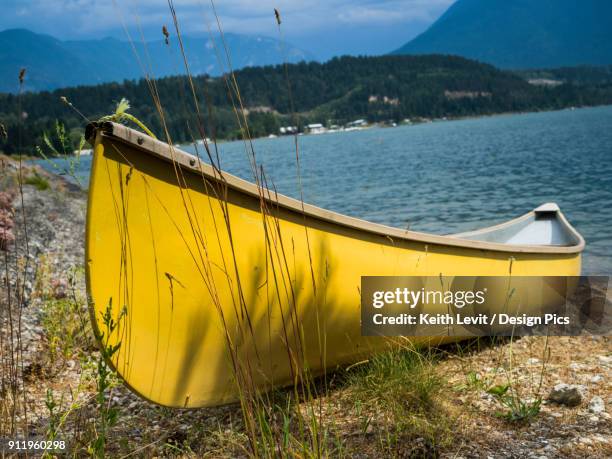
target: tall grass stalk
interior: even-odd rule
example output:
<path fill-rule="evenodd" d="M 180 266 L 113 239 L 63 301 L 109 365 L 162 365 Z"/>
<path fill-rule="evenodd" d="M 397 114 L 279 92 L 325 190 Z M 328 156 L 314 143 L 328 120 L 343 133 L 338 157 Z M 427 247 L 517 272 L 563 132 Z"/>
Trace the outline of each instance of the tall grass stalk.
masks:
<path fill-rule="evenodd" d="M 21 211 L 15 218 L 15 240 L 6 239 L 4 246 L 0 248 L 0 253 L 3 257 L 4 283 L 0 296 L 0 437 L 27 437 L 29 431 L 27 394 L 24 383 L 24 358 L 22 341 L 23 331 L 23 309 L 27 305 L 26 294 L 26 287 L 29 268 L 29 249 L 28 218 L 25 212 L 23 186 L 25 179 L 22 155 L 19 154 L 17 171 L 14 177 L 0 177 L 4 183 L 14 178 Z M 18 100 L 18 119 L 23 120 L 21 100 L 26 73 L 26 69 L 21 69 L 18 78 L 19 83 Z M 22 144 L 22 123 L 18 128 L 18 146 Z M 6 203 L 7 212 L 15 213 L 14 204 Z"/>

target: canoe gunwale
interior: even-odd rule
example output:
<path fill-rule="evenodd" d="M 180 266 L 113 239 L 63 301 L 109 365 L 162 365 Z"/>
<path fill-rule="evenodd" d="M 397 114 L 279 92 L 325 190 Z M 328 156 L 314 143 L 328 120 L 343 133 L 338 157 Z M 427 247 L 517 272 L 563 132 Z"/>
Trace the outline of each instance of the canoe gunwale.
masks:
<path fill-rule="evenodd" d="M 577 254 L 583 251 L 585 242 L 581 235 L 575 230 L 560 211 L 556 212 L 557 217 L 564 228 L 576 242 L 572 245 L 532 245 L 508 244 L 467 239 L 462 239 L 461 235 L 476 234 L 506 227 L 535 216 L 534 210 L 507 222 L 474 231 L 445 236 L 405 230 L 375 223 L 320 208 L 266 189 L 209 165 L 195 156 L 126 126 L 111 122 L 91 123 L 86 127 L 86 139 L 93 144 L 102 140 L 98 136 L 119 141 L 169 163 L 176 163 L 183 169 L 197 174 L 213 182 L 226 185 L 230 188 L 258 199 L 262 198 L 272 205 L 281 207 L 304 216 L 360 231 L 403 241 L 497 252 L 533 254 L 553 254 L 566 255 Z"/>

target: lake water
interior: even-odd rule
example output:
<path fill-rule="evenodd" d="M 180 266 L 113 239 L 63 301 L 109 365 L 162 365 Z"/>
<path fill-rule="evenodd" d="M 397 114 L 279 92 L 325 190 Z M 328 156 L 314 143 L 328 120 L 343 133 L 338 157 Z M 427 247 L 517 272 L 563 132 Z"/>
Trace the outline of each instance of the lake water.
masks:
<path fill-rule="evenodd" d="M 302 182 L 305 201 L 329 209 L 382 224 L 441 234 L 476 229 L 516 217 L 545 202 L 555 201 L 587 241 L 583 272 L 587 274 L 612 274 L 612 106 L 604 107 L 470 119 L 299 137 Z M 293 137 L 271 139 L 258 139 L 253 142 L 258 160 L 279 192 L 299 198 Z M 222 168 L 245 179 L 253 180 L 243 142 L 219 143 Z M 90 158 L 84 158 L 79 172 L 85 176 L 88 172 Z"/>

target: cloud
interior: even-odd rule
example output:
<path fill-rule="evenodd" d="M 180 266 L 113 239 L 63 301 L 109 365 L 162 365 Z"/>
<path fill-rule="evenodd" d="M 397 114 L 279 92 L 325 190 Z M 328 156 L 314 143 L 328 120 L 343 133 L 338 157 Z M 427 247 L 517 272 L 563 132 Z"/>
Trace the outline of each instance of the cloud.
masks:
<path fill-rule="evenodd" d="M 382 54 L 397 48 L 421 32 L 456 0 L 215 0 L 214 5 L 224 31 L 236 33 L 277 37 L 278 31 L 273 8 L 278 8 L 281 14 L 283 35 L 289 43 L 311 52 L 321 60 L 343 54 Z M 141 40 L 141 33 L 146 40 L 162 39 L 161 28 L 166 24 L 172 35 L 175 31 L 167 0 L 2 0 L 4 14 L 0 15 L 0 30 L 11 28 L 27 28 L 35 32 L 48 34 L 64 40 L 111 37 L 126 39 L 126 29 L 133 40 Z M 217 25 L 211 0 L 173 0 L 181 30 L 184 34 L 207 35 L 209 30 L 216 31 Z"/>
<path fill-rule="evenodd" d="M 339 23 L 356 25 L 366 23 L 371 25 L 415 21 L 430 21 L 455 0 L 224 0 L 217 0 L 215 6 L 225 31 L 243 33 L 275 34 L 273 8 L 281 10 L 285 29 L 292 33 L 305 33 L 335 26 Z M 0 29 L 22 27 L 59 36 L 77 37 L 99 36 L 105 32 L 114 33 L 122 28 L 121 19 L 132 26 L 155 27 L 172 23 L 167 0 L 4 0 L 4 12 L 13 10 L 13 14 L 3 14 L 0 18 Z M 215 20 L 210 0 L 173 0 L 182 28 L 187 32 L 206 31 L 207 26 L 214 26 Z"/>
<path fill-rule="evenodd" d="M 393 1 L 373 2 L 363 2 L 366 4 L 358 4 L 352 3 L 345 9 L 338 13 L 338 19 L 344 22 L 358 24 L 366 23 L 371 24 L 379 24 L 416 21 L 426 21 L 430 22 L 434 20 L 441 8 L 447 7 L 451 4 L 453 0 L 418 0 L 406 1 L 397 0 Z"/>

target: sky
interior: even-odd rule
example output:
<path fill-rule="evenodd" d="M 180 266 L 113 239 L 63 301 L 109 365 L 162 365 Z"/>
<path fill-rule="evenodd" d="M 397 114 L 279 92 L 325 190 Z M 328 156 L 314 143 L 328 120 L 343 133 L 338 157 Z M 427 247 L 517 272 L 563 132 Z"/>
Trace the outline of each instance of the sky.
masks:
<path fill-rule="evenodd" d="M 280 11 L 282 20 L 281 31 L 286 41 L 314 54 L 318 59 L 325 60 L 335 55 L 350 54 L 384 54 L 396 49 L 423 31 L 456 0 L 216 0 L 214 4 L 224 31 L 278 37 L 279 33 L 274 17 L 274 7 Z M 164 24 L 173 33 L 173 24 L 167 0 L 0 0 L 3 13 L 0 17 L 0 30 L 11 28 L 26 28 L 38 33 L 45 33 L 64 40 L 111 37 L 126 39 L 124 24 L 133 35 L 143 33 L 146 39 L 161 38 L 161 28 Z M 216 26 L 211 0 L 172 0 L 176 10 L 182 33 L 200 36 Z"/>

